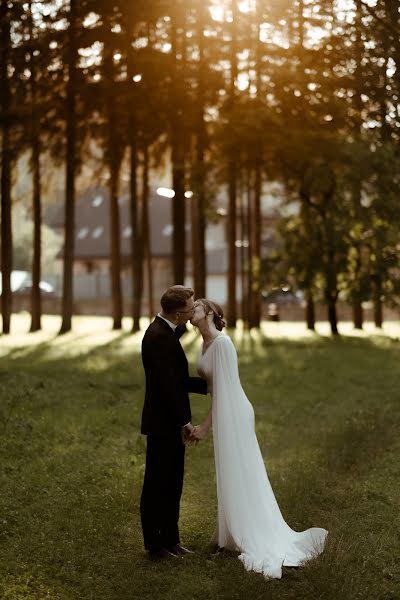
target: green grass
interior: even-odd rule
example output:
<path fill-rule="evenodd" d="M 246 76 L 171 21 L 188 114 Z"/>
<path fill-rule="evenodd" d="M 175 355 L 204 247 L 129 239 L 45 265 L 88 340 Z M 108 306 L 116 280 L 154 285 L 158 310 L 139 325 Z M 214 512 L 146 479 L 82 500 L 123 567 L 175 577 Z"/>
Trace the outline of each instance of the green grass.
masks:
<path fill-rule="evenodd" d="M 82 331 L 61 338 L 21 336 L 0 346 L 0 597 L 5 600 L 133 600 L 158 598 L 167 600 L 240 599 L 309 600 L 400 599 L 399 465 L 400 461 L 400 341 L 384 335 L 346 336 L 336 340 L 316 335 L 292 338 L 237 335 L 235 341 L 239 354 L 242 383 L 255 408 L 257 433 L 273 487 L 286 521 L 296 530 L 319 525 L 331 531 L 325 553 L 301 569 L 285 569 L 281 581 L 265 581 L 259 574 L 247 573 L 235 555 L 212 554 L 208 545 L 217 518 L 212 438 L 187 452 L 185 484 L 181 514 L 182 541 L 197 553 L 172 564 L 150 564 L 142 547 L 138 505 L 144 469 L 145 441 L 138 431 L 144 388 L 139 350 L 140 336 L 106 333 L 90 344 Z M 194 374 L 198 339 L 190 332 L 183 340 Z M 195 395 L 192 399 L 194 421 L 200 420 L 208 410 L 208 400 Z"/>

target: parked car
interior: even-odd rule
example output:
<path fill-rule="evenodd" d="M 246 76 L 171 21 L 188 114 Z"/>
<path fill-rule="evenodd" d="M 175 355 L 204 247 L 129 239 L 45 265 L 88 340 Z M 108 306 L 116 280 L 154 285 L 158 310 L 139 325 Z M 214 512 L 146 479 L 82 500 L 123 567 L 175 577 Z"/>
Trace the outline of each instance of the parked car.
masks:
<path fill-rule="evenodd" d="M 278 306 L 287 305 L 296 305 L 300 304 L 303 298 L 303 294 L 299 291 L 294 293 L 290 288 L 286 287 L 272 289 L 270 292 L 264 291 L 262 293 L 262 297 L 263 303 L 268 305 L 273 304 Z"/>
<path fill-rule="evenodd" d="M 42 297 L 56 297 L 56 291 L 54 287 L 49 283 L 45 281 L 40 281 L 39 285 Z M 31 280 L 27 280 L 17 289 L 13 293 L 14 295 L 19 296 L 31 296 L 32 289 L 33 285 Z"/>
<path fill-rule="evenodd" d="M 21 296 L 27 296 L 31 294 L 32 286 L 32 279 L 31 274 L 27 271 L 17 270 L 13 270 L 11 274 L 11 290 L 14 295 Z M 39 285 L 43 296 L 48 297 L 56 296 L 56 291 L 52 284 L 44 280 L 41 280 Z M 0 297 L 2 292 L 2 276 L 0 271 Z"/>

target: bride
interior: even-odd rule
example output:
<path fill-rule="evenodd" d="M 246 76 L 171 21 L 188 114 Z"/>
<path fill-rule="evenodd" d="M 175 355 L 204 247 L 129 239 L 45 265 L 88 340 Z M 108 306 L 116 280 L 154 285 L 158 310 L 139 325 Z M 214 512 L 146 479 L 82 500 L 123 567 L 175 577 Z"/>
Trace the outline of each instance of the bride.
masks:
<path fill-rule="evenodd" d="M 269 481 L 255 432 L 254 411 L 242 388 L 239 375 L 236 350 L 230 338 L 221 332 L 225 325 L 221 306 L 204 298 L 196 301 L 191 323 L 199 329 L 203 338 L 203 344 L 198 361 L 198 373 L 207 380 L 212 399 L 212 405 L 203 423 L 195 427 L 191 441 L 204 440 L 212 424 L 215 458 L 218 504 L 218 522 L 213 540 L 219 547 L 240 552 L 239 558 L 246 569 L 258 572 L 269 578 L 282 578 L 282 566 L 298 566 L 322 552 L 328 531 L 321 528 L 311 528 L 301 532 L 294 531 L 284 521 Z"/>

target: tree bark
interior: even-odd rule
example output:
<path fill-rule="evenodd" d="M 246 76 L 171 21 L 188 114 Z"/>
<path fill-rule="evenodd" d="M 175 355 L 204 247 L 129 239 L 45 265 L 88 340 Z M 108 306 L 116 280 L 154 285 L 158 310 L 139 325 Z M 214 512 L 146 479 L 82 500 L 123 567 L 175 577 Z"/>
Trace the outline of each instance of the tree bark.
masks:
<path fill-rule="evenodd" d="M 377 274 L 374 278 L 374 294 L 373 298 L 374 314 L 374 319 L 375 327 L 382 328 L 383 324 L 383 318 L 382 295 L 382 284 L 381 277 Z"/>
<path fill-rule="evenodd" d="M 359 296 L 358 296 L 353 299 L 352 307 L 353 315 L 353 320 L 354 328 L 357 329 L 363 329 L 363 311 L 361 299 Z"/>
<path fill-rule="evenodd" d="M 112 160 L 110 171 L 110 204 L 111 262 L 110 266 L 111 270 L 112 304 L 113 330 L 117 330 L 122 328 L 122 320 L 123 312 L 122 301 L 121 276 L 120 229 L 120 219 L 118 199 L 118 185 L 120 166 L 116 161 Z"/>
<path fill-rule="evenodd" d="M 149 213 L 149 153 L 147 144 L 145 143 L 143 150 L 143 178 L 142 193 L 142 225 L 143 247 L 147 270 L 148 302 L 148 312 L 150 320 L 154 315 L 153 279 L 152 272 L 151 234 L 150 228 Z"/>
<path fill-rule="evenodd" d="M 261 192 L 262 182 L 261 161 L 259 158 L 256 162 L 254 177 L 254 194 L 253 217 L 253 224 L 252 257 L 251 263 L 252 273 L 251 304 L 251 320 L 250 327 L 260 328 L 261 310 L 261 286 L 260 282 L 261 252 L 261 225 L 262 221 L 261 206 Z"/>
<path fill-rule="evenodd" d="M 105 50 L 104 61 L 104 75 L 106 90 L 106 103 L 107 125 L 106 156 L 110 173 L 109 186 L 110 202 L 109 206 L 110 224 L 111 259 L 110 264 L 113 329 L 118 330 L 122 328 L 123 307 L 121 283 L 121 261 L 120 238 L 120 215 L 118 199 L 119 183 L 119 178 L 121 163 L 121 154 L 118 141 L 116 104 L 114 83 L 113 49 L 111 45 Z"/>
<path fill-rule="evenodd" d="M 77 47 L 76 40 L 78 1 L 70 0 L 70 12 L 68 34 L 68 75 L 66 105 L 66 150 L 65 219 L 64 223 L 65 233 L 62 302 L 62 321 L 60 334 L 70 331 L 72 326 L 73 300 L 73 275 L 74 253 L 75 223 L 75 185 L 76 163 L 76 79 Z"/>
<path fill-rule="evenodd" d="M 127 55 L 127 64 L 129 88 L 130 107 L 128 119 L 128 141 L 130 153 L 129 158 L 130 162 L 129 169 L 130 173 L 129 188 L 130 197 L 129 204 L 131 230 L 130 245 L 131 278 L 132 292 L 132 333 L 140 332 L 140 322 L 142 305 L 143 287 L 143 252 L 141 234 L 139 226 L 138 196 L 137 185 L 138 149 L 138 140 L 136 115 L 135 106 L 136 99 L 135 95 L 133 78 L 135 74 L 135 63 L 133 54 L 131 33 L 135 25 L 128 20 L 126 24 L 126 36 L 128 52 Z"/>
<path fill-rule="evenodd" d="M 40 145 L 38 132 L 35 132 L 32 141 L 32 157 L 33 179 L 33 219 L 34 223 L 33 240 L 32 280 L 31 313 L 31 322 L 30 331 L 34 332 L 41 329 L 41 312 L 42 314 L 40 285 L 41 277 L 41 231 L 42 219 L 41 196 L 40 161 Z"/>
<path fill-rule="evenodd" d="M 203 1 L 199 0 L 197 7 L 197 31 L 199 55 L 198 80 L 196 104 L 198 108 L 195 155 L 194 175 L 192 179 L 194 183 L 194 194 L 192 198 L 192 266 L 194 287 L 196 296 L 202 298 L 206 297 L 206 265 L 205 242 L 206 225 L 205 212 L 206 208 L 205 187 L 205 161 L 206 139 L 206 131 L 204 115 L 205 109 L 205 65 L 204 50 L 205 42 L 204 38 L 205 16 L 205 6 Z"/>
<path fill-rule="evenodd" d="M 37 108 L 36 69 L 34 50 L 33 33 L 32 2 L 29 2 L 30 58 L 29 64 L 31 75 L 30 74 L 31 108 L 31 146 L 32 150 L 31 163 L 33 178 L 33 219 L 34 223 L 33 236 L 32 284 L 31 305 L 31 322 L 30 331 L 34 332 L 41 329 L 41 292 L 40 288 L 41 272 L 41 228 L 42 220 L 41 197 L 40 153 L 40 143 Z"/>
<path fill-rule="evenodd" d="M 171 119 L 171 131 L 170 129 L 172 152 L 171 158 L 172 162 L 172 179 L 174 194 L 172 202 L 173 242 L 172 254 L 173 264 L 173 284 L 184 284 L 185 270 L 186 237 L 185 232 L 186 213 L 185 196 L 185 158 L 183 132 L 183 109 L 180 99 L 178 99 L 178 105 L 170 108 L 172 110 Z M 173 22 L 171 35 L 172 49 L 174 60 L 174 84 L 176 89 L 182 89 L 178 84 L 179 70 L 178 64 L 177 33 L 176 26 Z"/>
<path fill-rule="evenodd" d="M 247 301 L 248 323 L 249 330 L 253 325 L 254 312 L 253 303 L 253 267 L 254 227 L 253 215 L 254 217 L 253 199 L 252 170 L 248 164 L 246 171 L 246 194 L 247 198 L 246 209 L 246 219 L 247 231 L 246 231 L 248 263 L 247 268 Z"/>
<path fill-rule="evenodd" d="M 315 331 L 315 307 L 313 297 L 311 290 L 307 289 L 305 290 L 306 302 L 306 317 L 307 329 L 312 330 L 310 331 Z"/>
<path fill-rule="evenodd" d="M 2 0 L 0 4 L 0 98 L 2 144 L 1 153 L 1 262 L 2 284 L 1 302 L 2 322 L 2 334 L 10 334 L 12 304 L 11 277 L 12 269 L 12 226 L 11 203 L 11 172 L 12 164 L 10 135 L 11 121 L 10 115 L 11 103 L 11 93 L 8 72 L 11 42 L 10 33 L 10 14 L 7 1 Z"/>
<path fill-rule="evenodd" d="M 246 203 L 245 197 L 244 180 L 243 176 L 240 177 L 239 201 L 240 201 L 239 208 L 240 237 L 242 244 L 240 249 L 241 267 L 241 291 L 242 295 L 241 310 L 241 316 L 243 323 L 243 327 L 248 330 L 249 327 L 248 302 L 248 279 L 246 269 L 246 261 L 248 261 L 248 256 L 246 256 L 246 247 L 244 242 L 248 235 Z"/>
<path fill-rule="evenodd" d="M 237 209 L 236 205 L 237 189 L 237 169 L 235 152 L 235 148 L 231 148 L 228 163 L 228 179 L 229 199 L 227 225 L 228 265 L 228 287 L 227 310 L 227 325 L 232 328 L 236 327 L 237 311 L 236 277 L 237 271 L 236 249 Z M 236 24 L 238 11 L 237 0 L 231 0 L 232 15 L 230 59 L 231 74 L 230 89 L 230 109 L 234 108 L 236 96 L 236 82 L 238 74 Z"/>
<path fill-rule="evenodd" d="M 130 159 L 130 210 L 131 234 L 131 266 L 132 288 L 132 332 L 135 333 L 140 330 L 140 323 L 143 289 L 143 257 L 141 233 L 138 226 L 139 221 L 138 208 L 137 179 L 137 150 L 136 129 L 133 115 L 131 115 L 129 121 Z"/>

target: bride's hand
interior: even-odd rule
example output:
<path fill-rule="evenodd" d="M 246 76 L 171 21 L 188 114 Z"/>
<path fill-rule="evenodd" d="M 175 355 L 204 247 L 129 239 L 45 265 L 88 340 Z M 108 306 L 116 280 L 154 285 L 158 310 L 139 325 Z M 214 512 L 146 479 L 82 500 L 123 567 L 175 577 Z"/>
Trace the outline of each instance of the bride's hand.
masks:
<path fill-rule="evenodd" d="M 194 427 L 194 430 L 191 435 L 198 441 L 203 440 L 205 439 L 208 433 L 208 429 L 202 426 L 203 425 L 199 425 Z"/>

